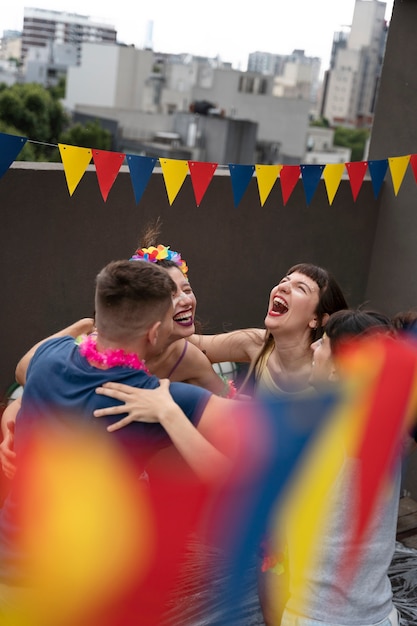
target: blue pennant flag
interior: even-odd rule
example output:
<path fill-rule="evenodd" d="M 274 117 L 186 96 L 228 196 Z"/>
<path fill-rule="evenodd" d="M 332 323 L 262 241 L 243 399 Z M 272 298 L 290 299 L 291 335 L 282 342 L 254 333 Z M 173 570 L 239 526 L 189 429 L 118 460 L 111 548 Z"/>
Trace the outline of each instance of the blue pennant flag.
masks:
<path fill-rule="evenodd" d="M 136 202 L 138 204 L 148 184 L 157 160 L 156 158 L 137 155 L 126 154 L 126 158 L 129 168 L 133 188 Z"/>
<path fill-rule="evenodd" d="M 0 133 L 0 178 L 4 175 L 25 145 L 27 138 L 19 136 L 2 133 Z"/>
<path fill-rule="evenodd" d="M 230 173 L 233 192 L 234 202 L 235 207 L 237 207 L 241 200 L 247 188 L 255 170 L 255 165 L 243 165 L 229 164 L 229 169 Z"/>
<path fill-rule="evenodd" d="M 239 608 L 244 604 L 247 587 L 244 574 L 250 571 L 254 554 L 258 553 L 273 513 L 287 491 L 292 480 L 316 438 L 334 414 L 335 408 L 340 400 L 340 390 L 336 388 L 328 392 L 309 396 L 270 398 L 259 399 L 257 418 L 260 433 L 264 431 L 268 446 L 263 447 L 262 462 L 252 470 L 247 482 L 226 485 L 220 497 L 220 516 L 216 520 L 215 541 L 223 547 L 226 566 L 223 574 L 221 591 L 216 594 L 215 600 L 219 615 L 217 621 L 209 622 L 219 626 L 240 626 Z M 253 442 L 254 446 L 262 446 Z M 248 464 L 251 456 L 249 451 Z"/>
<path fill-rule="evenodd" d="M 368 160 L 368 166 L 369 170 L 375 198 L 379 197 L 378 196 L 388 168 L 388 159 L 382 159 L 380 160 Z"/>
<path fill-rule="evenodd" d="M 321 177 L 324 167 L 324 165 L 308 164 L 302 164 L 301 167 L 301 173 L 307 204 L 309 205 L 320 181 Z"/>

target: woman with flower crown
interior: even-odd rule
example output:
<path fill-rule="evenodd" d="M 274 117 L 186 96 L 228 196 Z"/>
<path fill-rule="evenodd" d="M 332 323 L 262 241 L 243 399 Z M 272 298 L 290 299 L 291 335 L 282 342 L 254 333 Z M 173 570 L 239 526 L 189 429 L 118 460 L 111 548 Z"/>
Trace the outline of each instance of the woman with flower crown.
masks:
<path fill-rule="evenodd" d="M 159 221 L 153 226 L 149 226 L 142 238 L 142 247 L 138 248 L 132 256 L 130 261 L 143 261 L 155 263 L 166 270 L 177 286 L 177 292 L 174 298 L 174 331 L 170 339 L 171 343 L 162 353 L 148 361 L 147 365 L 151 372 L 160 378 L 168 378 L 173 382 L 186 382 L 203 387 L 218 395 L 232 397 L 235 391 L 232 383 L 223 380 L 214 370 L 209 360 L 196 346 L 188 342 L 188 338 L 195 333 L 195 314 L 197 302 L 187 275 L 188 269 L 186 262 L 181 258 L 181 254 L 162 244 L 154 245 L 159 234 Z"/>

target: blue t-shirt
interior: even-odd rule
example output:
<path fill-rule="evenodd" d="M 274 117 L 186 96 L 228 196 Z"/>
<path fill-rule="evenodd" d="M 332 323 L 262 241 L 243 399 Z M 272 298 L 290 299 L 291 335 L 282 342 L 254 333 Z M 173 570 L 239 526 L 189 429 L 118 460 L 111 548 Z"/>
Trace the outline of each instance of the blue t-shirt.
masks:
<path fill-rule="evenodd" d="M 98 418 L 93 416 L 93 410 L 122 403 L 116 400 L 95 393 L 96 388 L 110 381 L 122 383 L 140 388 L 152 389 L 159 386 L 159 379 L 143 371 L 119 366 L 104 370 L 91 366 L 81 354 L 73 338 L 67 336 L 48 340 L 39 347 L 33 357 L 28 368 L 21 408 L 16 418 L 15 437 L 15 447 L 18 459 L 24 456 L 26 443 L 31 441 L 32 435 L 37 433 L 46 438 L 57 429 L 70 429 L 85 424 L 99 430 L 100 434 L 110 437 L 111 441 L 121 446 L 135 465 L 139 476 L 152 456 L 159 450 L 170 445 L 170 439 L 163 427 L 158 423 L 133 422 L 127 426 L 111 433 L 105 431 L 108 425 L 121 419 L 122 415 Z M 0 512 L 0 583 L 19 583 L 19 557 L 14 545 L 14 539 L 19 532 L 14 514 L 17 497 L 13 486 Z M 190 421 L 197 426 L 211 393 L 199 387 L 184 383 L 170 383 L 170 393 Z"/>
<path fill-rule="evenodd" d="M 30 363 L 27 373 L 27 380 L 22 400 L 22 406 L 16 421 L 15 445 L 18 453 L 20 436 L 30 432 L 28 428 L 43 428 L 42 422 L 48 420 L 50 428 L 60 421 L 68 423 L 68 417 L 78 420 L 82 420 L 104 431 L 109 424 L 119 421 L 123 415 L 98 418 L 93 416 L 93 411 L 100 408 L 122 404 L 117 400 L 96 394 L 95 389 L 109 381 L 122 383 L 136 387 L 152 389 L 159 386 L 159 379 L 142 371 L 120 366 L 104 370 L 91 366 L 81 354 L 73 338 L 67 336 L 46 341 L 37 350 Z M 127 426 L 109 435 L 120 443 L 138 465 L 143 464 L 152 453 L 169 445 L 170 441 L 163 427 L 157 423 L 133 422 Z M 170 392 L 174 400 L 181 408 L 190 421 L 196 426 L 211 394 L 202 388 L 184 383 L 171 383 Z"/>

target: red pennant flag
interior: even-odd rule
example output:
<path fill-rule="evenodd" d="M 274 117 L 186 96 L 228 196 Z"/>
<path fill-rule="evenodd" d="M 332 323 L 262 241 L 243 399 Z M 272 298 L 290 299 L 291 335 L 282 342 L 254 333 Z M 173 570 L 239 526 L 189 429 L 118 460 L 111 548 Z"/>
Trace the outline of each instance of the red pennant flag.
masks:
<path fill-rule="evenodd" d="M 410 162 L 411 166 L 414 176 L 416 183 L 417 181 L 417 154 L 412 154 L 410 157 Z"/>
<path fill-rule="evenodd" d="M 360 554 L 360 549 L 380 495 L 386 484 L 395 463 L 399 461 L 402 440 L 416 413 L 417 361 L 417 348 L 415 342 L 375 335 L 352 343 L 341 355 L 342 362 L 349 367 L 349 363 L 342 360 L 356 355 L 369 363 L 367 367 L 376 367 L 374 379 L 363 394 L 362 402 L 367 408 L 362 433 L 357 446 L 356 455 L 362 465 L 355 493 L 357 497 L 356 508 L 349 523 L 352 540 L 348 547 L 349 552 L 340 564 L 342 575 L 348 576 L 352 574 Z M 352 510 L 356 503 L 352 502 Z M 377 439 L 378 445 L 374 446 Z"/>
<path fill-rule="evenodd" d="M 124 153 L 119 153 L 108 151 L 93 149 L 93 158 L 96 169 L 96 172 L 101 193 L 105 202 L 107 200 L 108 194 L 115 181 L 121 166 L 125 157 Z"/>
<path fill-rule="evenodd" d="M 367 161 L 362 161 L 360 162 L 350 162 L 345 164 L 349 176 L 351 188 L 353 196 L 354 201 L 355 201 L 361 188 L 368 164 Z"/>
<path fill-rule="evenodd" d="M 217 168 L 217 163 L 206 162 L 188 161 L 189 170 L 197 206 L 199 206 L 204 195 L 212 179 Z"/>
<path fill-rule="evenodd" d="M 293 191 L 299 179 L 300 175 L 301 169 L 299 165 L 284 165 L 280 172 L 281 188 L 284 206 L 285 206 Z"/>

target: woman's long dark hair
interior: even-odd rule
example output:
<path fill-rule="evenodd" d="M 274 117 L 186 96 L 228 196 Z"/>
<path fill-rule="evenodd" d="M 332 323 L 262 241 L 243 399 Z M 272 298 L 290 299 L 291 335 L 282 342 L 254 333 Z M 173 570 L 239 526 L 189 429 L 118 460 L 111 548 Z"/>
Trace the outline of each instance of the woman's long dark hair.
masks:
<path fill-rule="evenodd" d="M 289 268 L 286 273 L 286 276 L 296 272 L 305 275 L 315 282 L 319 288 L 319 301 L 315 312 L 317 316 L 317 327 L 311 330 L 311 344 L 323 335 L 323 319 L 326 314 L 329 315 L 337 311 L 348 308 L 348 304 L 341 288 L 331 273 L 322 267 L 308 263 L 300 263 Z M 271 350 L 274 343 L 274 338 L 270 332 L 266 331 L 264 343 L 258 355 L 252 362 L 250 366 L 246 377 L 242 384 L 240 392 L 251 382 L 256 385 L 257 367 L 265 355 Z"/>

